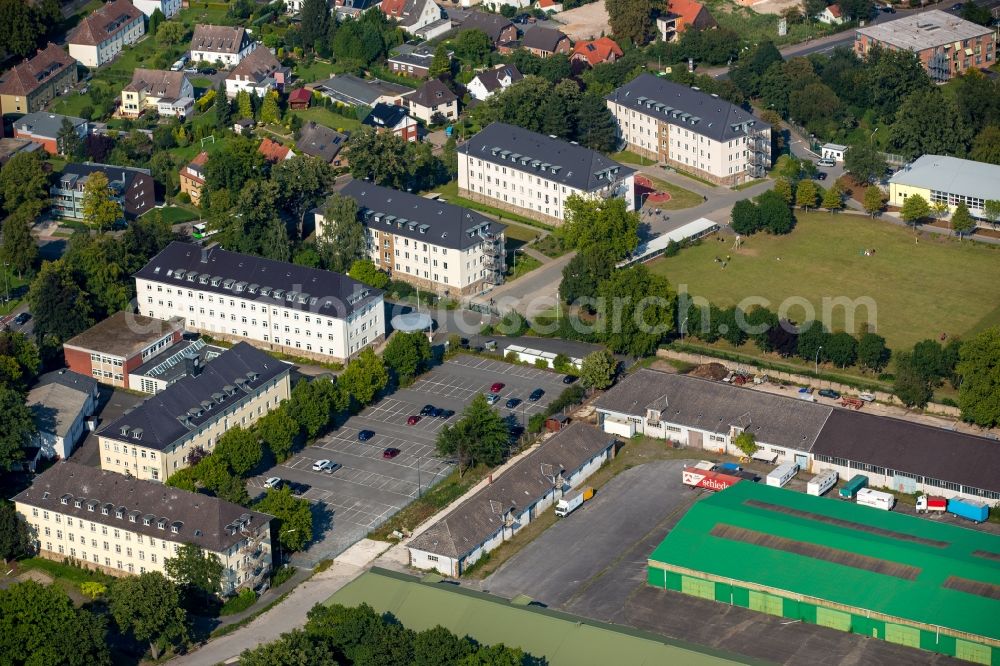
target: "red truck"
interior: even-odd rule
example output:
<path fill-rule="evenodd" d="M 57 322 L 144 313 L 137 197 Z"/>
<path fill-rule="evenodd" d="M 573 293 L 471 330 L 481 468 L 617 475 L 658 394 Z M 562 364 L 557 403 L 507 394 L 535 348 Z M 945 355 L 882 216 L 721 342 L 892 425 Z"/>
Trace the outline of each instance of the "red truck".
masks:
<path fill-rule="evenodd" d="M 703 488 L 714 491 L 722 490 L 731 486 L 743 480 L 742 478 L 723 473 L 690 467 L 686 467 L 683 471 L 682 476 L 682 482 L 687 485 L 697 488 Z"/>

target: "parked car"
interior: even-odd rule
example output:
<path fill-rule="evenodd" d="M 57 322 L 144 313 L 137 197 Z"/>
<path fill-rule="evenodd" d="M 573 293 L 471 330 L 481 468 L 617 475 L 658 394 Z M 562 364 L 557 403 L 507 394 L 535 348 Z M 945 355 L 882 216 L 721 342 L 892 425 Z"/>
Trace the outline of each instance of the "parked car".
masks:
<path fill-rule="evenodd" d="M 358 433 L 358 441 L 364 442 L 369 440 L 377 434 L 371 430 L 363 430 Z"/>
<path fill-rule="evenodd" d="M 576 381 L 577 381 L 578 377 L 571 375 L 567 375 L 562 378 L 562 383 L 567 385 L 572 384 Z"/>
<path fill-rule="evenodd" d="M 31 314 L 27 312 L 23 312 L 18 314 L 14 321 L 17 325 L 22 326 L 26 323 L 31 319 Z"/>
<path fill-rule="evenodd" d="M 489 405 L 493 405 L 500 400 L 500 396 L 495 393 L 489 393 L 486 397 L 487 402 Z"/>
<path fill-rule="evenodd" d="M 816 162 L 817 166 L 822 167 L 830 168 L 835 167 L 836 163 L 833 159 L 823 158 Z"/>
<path fill-rule="evenodd" d="M 332 473 L 342 466 L 339 464 L 327 459 L 322 459 L 315 462 L 312 467 L 312 471 Z"/>
<path fill-rule="evenodd" d="M 840 399 L 841 395 L 837 391 L 830 389 L 819 389 L 818 394 L 822 397 L 828 398 L 836 400 Z"/>
<path fill-rule="evenodd" d="M 865 402 L 875 402 L 875 394 L 868 392 L 863 392 L 858 395 L 859 399 Z"/>
<path fill-rule="evenodd" d="M 217 70 L 215 68 L 208 67 L 197 70 L 199 74 L 211 76 L 216 74 Z"/>
<path fill-rule="evenodd" d="M 490 393 L 499 393 L 505 387 L 505 383 L 497 382 L 492 384 L 490 388 Z"/>
<path fill-rule="evenodd" d="M 441 412 L 436 416 L 439 418 L 447 419 L 455 415 L 455 411 L 450 409 L 444 409 L 439 411 Z"/>
<path fill-rule="evenodd" d="M 954 3 L 950 8 L 951 11 L 961 11 L 963 8 L 963 3 Z"/>
<path fill-rule="evenodd" d="M 513 409 L 517 407 L 521 402 L 521 400 L 517 398 L 511 398 L 506 401 L 505 406 L 509 409 Z"/>
<path fill-rule="evenodd" d="M 422 416 L 427 416 L 431 414 L 435 408 L 432 404 L 427 404 L 420 410 L 419 415 Z"/>
<path fill-rule="evenodd" d="M 288 486 L 293 496 L 300 496 L 304 495 L 307 491 L 311 489 L 310 485 L 304 483 L 294 482 L 288 482 L 287 486 Z"/>
<path fill-rule="evenodd" d="M 544 390 L 540 388 L 537 388 L 529 395 L 528 400 L 532 402 L 538 401 L 544 394 Z"/>
<path fill-rule="evenodd" d="M 386 448 L 383 452 L 383 459 L 392 459 L 399 455 L 401 449 L 395 448 Z"/>
<path fill-rule="evenodd" d="M 815 177 L 816 180 L 822 181 L 826 179 L 827 177 L 827 173 L 823 172 L 818 172 Z"/>
<path fill-rule="evenodd" d="M 407 420 L 407 425 L 412 426 L 417 424 L 421 420 L 421 416 L 417 415 L 410 415 Z"/>
<path fill-rule="evenodd" d="M 443 412 L 444 411 L 440 408 L 436 408 L 436 407 L 427 415 L 434 418 L 438 418 Z"/>
<path fill-rule="evenodd" d="M 282 483 L 282 479 L 278 477 L 268 477 L 263 484 L 265 489 L 279 488 Z"/>

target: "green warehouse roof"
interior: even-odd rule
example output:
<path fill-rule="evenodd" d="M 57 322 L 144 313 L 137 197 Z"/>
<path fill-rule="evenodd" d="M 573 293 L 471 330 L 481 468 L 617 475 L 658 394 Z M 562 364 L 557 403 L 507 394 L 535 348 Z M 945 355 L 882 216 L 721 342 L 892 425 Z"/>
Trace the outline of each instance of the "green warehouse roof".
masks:
<path fill-rule="evenodd" d="M 326 603 L 353 606 L 367 603 L 377 611 L 393 613 L 405 627 L 418 631 L 441 625 L 460 636 L 468 635 L 481 643 L 516 646 L 537 657 L 544 657 L 552 666 L 620 663 L 622 655 L 628 655 L 628 662 L 637 666 L 674 663 L 699 666 L 747 663 L 746 658 L 729 658 L 720 652 L 688 645 L 642 632 L 620 630 L 612 626 L 541 608 L 518 605 L 486 594 L 468 591 L 440 582 L 440 577 L 429 577 L 425 583 L 413 577 L 375 568 L 354 580 L 332 596 Z"/>
<path fill-rule="evenodd" d="M 796 595 L 804 595 L 919 623 L 1000 640 L 1000 537 L 983 532 L 862 506 L 830 498 L 822 498 L 760 484 L 741 483 L 697 502 L 650 556 L 650 567 L 658 563 L 712 575 L 739 583 L 751 583 Z"/>

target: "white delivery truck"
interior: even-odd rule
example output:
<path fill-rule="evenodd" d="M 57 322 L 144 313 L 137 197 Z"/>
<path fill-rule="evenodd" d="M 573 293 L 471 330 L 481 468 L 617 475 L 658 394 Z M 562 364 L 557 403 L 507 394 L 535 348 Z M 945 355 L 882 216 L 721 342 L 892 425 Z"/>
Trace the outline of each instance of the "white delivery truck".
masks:
<path fill-rule="evenodd" d="M 827 470 L 813 477 L 807 484 L 807 493 L 810 495 L 821 496 L 836 484 L 838 480 L 838 473 L 834 470 Z"/>
<path fill-rule="evenodd" d="M 895 498 L 892 494 L 867 488 L 863 488 L 857 492 L 857 504 L 888 511 L 892 509 L 895 503 Z"/>
<path fill-rule="evenodd" d="M 594 489 L 590 487 L 585 487 L 565 496 L 556 503 L 555 514 L 558 517 L 565 517 L 579 507 L 586 501 L 593 497 Z"/>
<path fill-rule="evenodd" d="M 766 476 L 766 483 L 768 486 L 781 487 L 785 486 L 797 473 L 799 468 L 796 463 L 784 463 L 776 468 Z"/>

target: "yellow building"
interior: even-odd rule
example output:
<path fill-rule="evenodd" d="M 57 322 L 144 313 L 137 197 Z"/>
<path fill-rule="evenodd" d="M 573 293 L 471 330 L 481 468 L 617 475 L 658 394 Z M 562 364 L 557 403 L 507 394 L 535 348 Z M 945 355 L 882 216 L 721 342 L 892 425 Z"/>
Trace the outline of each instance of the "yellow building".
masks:
<path fill-rule="evenodd" d="M 183 72 L 142 69 L 134 69 L 132 81 L 122 90 L 121 114 L 127 117 L 137 117 L 146 109 L 154 111 L 165 117 L 190 116 L 194 103 L 194 88 Z"/>
<path fill-rule="evenodd" d="M 902 207 L 908 197 L 918 194 L 931 204 L 945 203 L 952 213 L 960 203 L 964 203 L 974 217 L 984 219 L 985 201 L 1000 201 L 1000 166 L 947 156 L 933 155 L 923 155 L 912 163 L 905 166 L 891 177 L 889 184 L 889 205 Z"/>
<path fill-rule="evenodd" d="M 292 367 L 245 343 L 239 343 L 207 364 L 195 374 L 189 375 L 169 386 L 104 428 L 98 434 L 102 469 L 154 481 L 164 481 L 173 473 L 189 466 L 192 451 L 211 453 L 220 436 L 233 427 L 247 428 L 290 396 L 290 371 Z"/>
<path fill-rule="evenodd" d="M 217 556 L 223 565 L 222 594 L 230 594 L 242 587 L 255 587 L 264 581 L 272 565 L 270 516 L 215 498 L 66 461 L 58 463 L 35 478 L 31 486 L 13 498 L 17 510 L 34 531 L 36 545 L 41 556 L 58 561 L 69 560 L 79 565 L 117 576 L 163 570 L 166 560 L 175 557 L 181 545 L 190 544 Z"/>
<path fill-rule="evenodd" d="M 68 91 L 78 81 L 77 62 L 66 51 L 50 42 L 47 47 L 37 52 L 34 57 L 13 67 L 0 75 L 0 114 L 28 114 L 40 111 L 58 94 Z"/>

